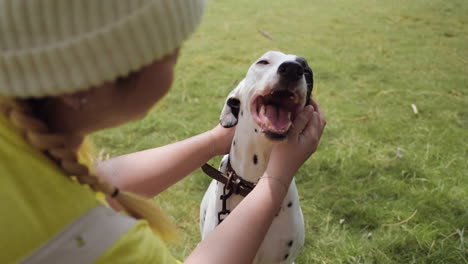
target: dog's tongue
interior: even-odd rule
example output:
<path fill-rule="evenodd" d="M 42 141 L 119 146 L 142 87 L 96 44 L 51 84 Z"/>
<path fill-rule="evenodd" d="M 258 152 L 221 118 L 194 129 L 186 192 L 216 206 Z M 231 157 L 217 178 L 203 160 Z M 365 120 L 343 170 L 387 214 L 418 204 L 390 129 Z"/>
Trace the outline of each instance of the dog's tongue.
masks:
<path fill-rule="evenodd" d="M 277 130 L 283 130 L 288 129 L 289 126 L 291 121 L 290 118 L 289 112 L 288 112 L 281 108 L 273 105 L 267 105 L 265 108 L 265 115 L 269 121 L 272 127 Z"/>

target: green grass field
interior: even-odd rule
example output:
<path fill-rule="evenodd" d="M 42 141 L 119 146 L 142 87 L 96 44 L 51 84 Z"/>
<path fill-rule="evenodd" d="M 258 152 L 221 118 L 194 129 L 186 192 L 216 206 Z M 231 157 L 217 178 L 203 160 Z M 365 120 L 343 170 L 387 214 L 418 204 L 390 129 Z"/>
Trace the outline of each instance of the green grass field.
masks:
<path fill-rule="evenodd" d="M 197 31 L 183 47 L 176 72 L 176 80 L 170 92 L 144 120 L 94 135 L 98 146 L 111 156 L 163 145 L 206 131 L 216 125 L 225 97 L 243 77 L 251 63 L 267 50 L 277 50 L 305 57 L 314 70 L 315 78 L 314 96 L 324 110 L 328 122 L 319 149 L 300 170 L 296 177 L 306 224 L 306 244 L 296 263 L 468 263 L 468 70 L 468 2 L 463 0 L 364 1 L 306 0 L 275 1 L 263 0 L 211 0 L 208 5 L 203 22 Z M 211 178 L 198 171 L 154 199 L 173 217 L 181 232 L 182 244 L 173 248 L 174 255 L 183 260 L 200 240 L 198 217 L 199 204 Z M 273 39 L 266 38 L 259 31 L 267 32 Z M 412 103 L 418 110 L 417 115 L 412 108 Z M 218 164 L 219 158 L 211 163 Z"/>

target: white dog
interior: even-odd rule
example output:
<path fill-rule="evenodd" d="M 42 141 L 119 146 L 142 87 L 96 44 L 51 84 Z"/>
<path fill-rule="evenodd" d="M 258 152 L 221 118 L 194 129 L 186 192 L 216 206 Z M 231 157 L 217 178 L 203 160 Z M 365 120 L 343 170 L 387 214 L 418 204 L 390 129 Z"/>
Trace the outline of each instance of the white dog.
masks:
<path fill-rule="evenodd" d="M 223 158 L 219 170 L 225 175 L 239 175 L 233 176 L 227 189 L 223 182 L 213 180 L 204 196 L 200 211 L 200 227 L 203 238 L 219 224 L 240 202 L 243 198 L 242 194 L 246 195 L 263 174 L 266 168 L 272 148 L 276 143 L 285 138 L 298 111 L 309 102 L 313 85 L 313 74 L 305 59 L 294 55 L 287 55 L 280 52 L 271 51 L 266 53 L 250 67 L 245 78 L 229 95 L 221 114 L 221 124 L 225 127 L 231 127 L 237 125 L 230 153 Z M 279 212 L 275 218 L 255 258 L 253 263 L 293 263 L 304 243 L 304 223 L 297 190 L 293 179 Z"/>

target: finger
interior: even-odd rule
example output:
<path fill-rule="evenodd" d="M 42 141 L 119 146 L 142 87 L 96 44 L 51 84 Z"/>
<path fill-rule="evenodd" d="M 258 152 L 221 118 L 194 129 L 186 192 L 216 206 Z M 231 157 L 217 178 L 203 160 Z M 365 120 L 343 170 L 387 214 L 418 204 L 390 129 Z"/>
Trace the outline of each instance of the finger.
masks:
<path fill-rule="evenodd" d="M 319 108 L 319 106 L 315 100 L 311 98 L 309 104 L 313 106 L 315 111 L 317 111 L 317 108 Z"/>
<path fill-rule="evenodd" d="M 312 135 L 321 134 L 322 128 L 323 130 L 323 126 L 320 122 L 319 115 L 317 112 L 313 112 L 313 113 L 306 126 L 304 130 L 303 134 L 311 136 L 309 135 Z"/>
<path fill-rule="evenodd" d="M 325 126 L 326 124 L 326 119 L 322 110 L 321 109 L 321 108 L 318 104 L 317 106 L 317 112 L 322 125 Z"/>
<path fill-rule="evenodd" d="M 299 114 L 295 119 L 293 125 L 291 133 L 293 135 L 297 135 L 301 133 L 304 130 L 313 114 L 313 108 L 310 106 L 306 106 Z"/>
<path fill-rule="evenodd" d="M 317 104 L 312 98 L 310 101 L 311 106 L 312 104 L 315 110 L 319 115 L 319 118 L 321 122 L 321 124 L 325 125 L 326 124 L 326 120 L 321 108 L 319 104 Z"/>

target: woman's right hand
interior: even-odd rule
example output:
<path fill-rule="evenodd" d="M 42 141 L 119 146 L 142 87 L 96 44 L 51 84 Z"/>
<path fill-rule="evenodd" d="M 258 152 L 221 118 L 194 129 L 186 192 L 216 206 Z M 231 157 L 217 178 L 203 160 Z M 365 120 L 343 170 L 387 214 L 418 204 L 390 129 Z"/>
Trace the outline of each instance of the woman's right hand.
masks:
<path fill-rule="evenodd" d="M 219 124 L 208 132 L 211 134 L 212 142 L 212 146 L 213 146 L 211 155 L 212 157 L 220 155 L 228 154 L 230 150 L 231 145 L 234 135 L 235 131 L 235 127 L 227 128 L 225 128 Z"/>
<path fill-rule="evenodd" d="M 301 165 L 315 152 L 317 148 L 326 123 L 325 117 L 319 105 L 315 101 L 311 100 L 309 105 L 308 105 L 301 111 L 293 122 L 293 125 L 286 140 L 278 144 L 273 148 L 267 168 L 267 173 L 276 177 L 280 177 L 278 180 L 288 185 Z"/>

